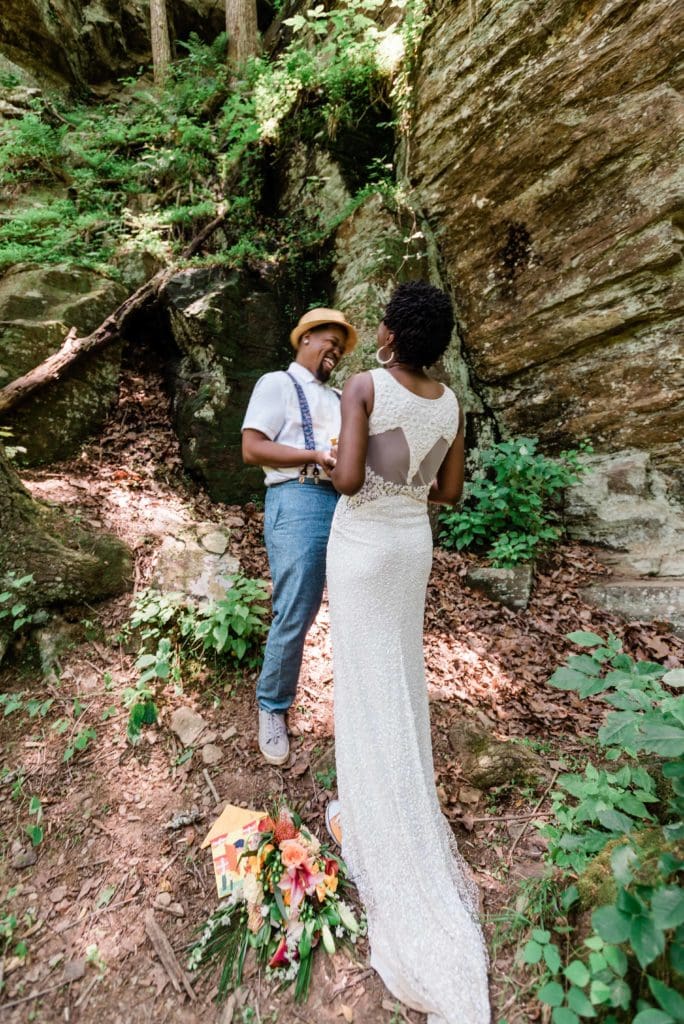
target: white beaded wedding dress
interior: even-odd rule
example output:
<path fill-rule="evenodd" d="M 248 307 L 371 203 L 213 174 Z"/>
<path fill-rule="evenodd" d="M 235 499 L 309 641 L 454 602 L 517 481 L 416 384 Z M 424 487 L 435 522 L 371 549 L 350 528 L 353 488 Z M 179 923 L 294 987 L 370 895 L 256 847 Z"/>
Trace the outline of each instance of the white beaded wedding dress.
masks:
<path fill-rule="evenodd" d="M 441 814 L 434 781 L 429 716 L 423 657 L 423 627 L 425 596 L 432 558 L 432 538 L 427 512 L 428 489 L 458 429 L 458 401 L 447 387 L 437 400 L 414 395 L 384 369 L 372 371 L 375 396 L 370 422 L 365 484 L 356 495 L 339 499 L 330 538 L 327 569 L 333 651 L 336 757 L 342 831 L 342 851 L 367 911 L 372 964 L 394 996 L 410 1007 L 428 1014 L 428 1024 L 487 1024 L 490 1020 L 486 953 L 477 917 L 477 892 L 462 863 L 449 825 Z"/>

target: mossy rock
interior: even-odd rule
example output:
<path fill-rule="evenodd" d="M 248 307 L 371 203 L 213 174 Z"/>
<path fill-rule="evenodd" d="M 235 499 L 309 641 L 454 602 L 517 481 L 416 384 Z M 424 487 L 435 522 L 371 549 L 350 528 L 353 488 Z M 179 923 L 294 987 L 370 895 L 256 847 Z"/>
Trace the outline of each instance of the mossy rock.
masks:
<path fill-rule="evenodd" d="M 624 839 L 618 838 L 607 843 L 601 852 L 593 859 L 585 870 L 577 879 L 580 911 L 586 912 L 613 903 L 617 895 L 616 886 L 611 867 L 611 856 L 614 849 L 624 843 Z M 659 856 L 668 852 L 680 857 L 684 857 L 684 842 L 667 842 L 659 825 L 635 833 L 630 836 L 631 841 L 645 862 L 638 874 L 638 881 L 644 885 L 655 884 L 661 880 L 661 873 L 658 869 Z"/>
<path fill-rule="evenodd" d="M 452 749 L 460 761 L 464 775 L 476 788 L 487 790 L 514 782 L 535 785 L 546 775 L 546 768 L 541 757 L 520 743 L 498 740 L 489 735 L 471 719 L 462 718 L 450 728 L 449 738 Z"/>

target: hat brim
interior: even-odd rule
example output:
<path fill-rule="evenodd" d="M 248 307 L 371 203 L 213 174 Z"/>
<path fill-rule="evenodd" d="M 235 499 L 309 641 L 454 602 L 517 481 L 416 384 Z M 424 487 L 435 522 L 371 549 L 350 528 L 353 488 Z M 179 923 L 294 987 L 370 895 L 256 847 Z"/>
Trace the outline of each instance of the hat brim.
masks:
<path fill-rule="evenodd" d="M 325 324 L 329 324 L 333 326 L 338 326 L 345 329 L 347 333 L 345 348 L 345 355 L 353 350 L 356 346 L 358 342 L 358 336 L 354 327 L 346 321 L 341 321 L 333 320 L 328 317 L 312 321 L 302 325 L 298 325 L 290 332 L 290 340 L 293 348 L 298 349 L 300 340 L 302 335 Z"/>

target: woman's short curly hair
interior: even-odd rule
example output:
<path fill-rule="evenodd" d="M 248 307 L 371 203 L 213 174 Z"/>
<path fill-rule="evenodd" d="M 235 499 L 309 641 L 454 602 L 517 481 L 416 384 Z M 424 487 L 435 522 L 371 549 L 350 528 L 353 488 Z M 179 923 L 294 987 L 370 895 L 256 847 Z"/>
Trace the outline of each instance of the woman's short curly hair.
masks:
<path fill-rule="evenodd" d="M 427 367 L 436 362 L 448 347 L 455 321 L 451 300 L 445 292 L 435 286 L 423 281 L 413 281 L 399 285 L 391 296 L 383 317 L 384 323 L 395 335 L 394 350 L 397 360 L 415 367 Z"/>

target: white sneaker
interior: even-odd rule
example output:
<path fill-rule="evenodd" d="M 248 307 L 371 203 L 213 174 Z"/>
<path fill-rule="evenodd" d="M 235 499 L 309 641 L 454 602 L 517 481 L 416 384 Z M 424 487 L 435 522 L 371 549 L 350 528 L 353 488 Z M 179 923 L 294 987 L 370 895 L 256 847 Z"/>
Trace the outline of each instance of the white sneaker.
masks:
<path fill-rule="evenodd" d="M 259 708 L 259 747 L 262 754 L 267 763 L 275 765 L 283 765 L 289 758 L 289 742 L 284 713 L 272 712 Z"/>
<path fill-rule="evenodd" d="M 327 830 L 334 843 L 341 848 L 342 840 L 342 832 L 339 800 L 335 799 L 328 802 L 325 813 L 325 821 Z"/>

